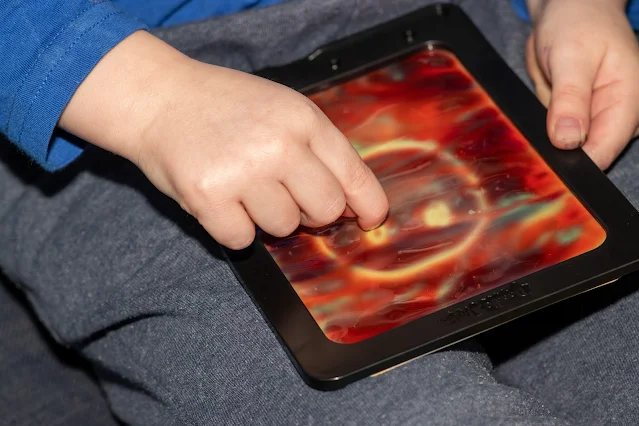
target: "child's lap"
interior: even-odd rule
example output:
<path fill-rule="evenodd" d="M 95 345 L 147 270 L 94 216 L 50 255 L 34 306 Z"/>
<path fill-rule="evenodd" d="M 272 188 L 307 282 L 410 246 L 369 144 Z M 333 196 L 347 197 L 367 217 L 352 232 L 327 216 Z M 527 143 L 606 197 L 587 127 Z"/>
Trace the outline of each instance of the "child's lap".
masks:
<path fill-rule="evenodd" d="M 27 162 L 3 153 L 5 161 L 0 163 L 0 246 L 13 248 L 0 252 L 0 266 L 25 290 L 42 321 L 60 342 L 73 346 L 94 362 L 115 411 L 129 422 L 142 424 L 193 423 L 210 424 L 237 423 L 364 423 L 401 424 L 412 423 L 513 424 L 558 424 L 538 401 L 526 393 L 496 381 L 488 356 L 474 343 L 425 357 L 376 378 L 364 380 L 336 393 L 319 393 L 304 386 L 271 332 L 204 232 L 170 200 L 158 194 L 130 164 L 99 152 L 88 152 L 83 160 L 58 177 L 36 176 L 30 185 L 16 177 Z M 195 48 L 189 53 L 227 65 L 250 68 L 303 56 L 308 48 L 391 17 L 429 1 L 352 1 L 295 1 L 270 10 L 183 28 L 172 35 L 161 34 L 177 44 L 184 43 L 190 30 Z M 523 44 L 526 35 L 507 8 L 507 0 L 463 2 L 512 66 L 523 76 Z M 635 163 L 632 154 L 617 174 L 619 186 L 638 196 L 630 171 Z M 487 10 L 491 4 L 499 4 L 497 14 L 489 23 Z M 515 34 L 509 38 L 499 36 L 510 28 Z M 241 37 L 246 32 L 257 31 L 249 40 Z M 223 41 L 237 36 L 234 47 Z M 503 370 L 506 380 L 517 379 Z M 570 335 L 578 342 L 579 329 Z M 205 39 L 219 42 L 199 45 Z M 7 161 L 13 161 L 13 172 L 7 166 Z M 638 338 L 629 342 L 639 347 Z"/>
<path fill-rule="evenodd" d="M 0 163 L 0 194 L 7 185 L 20 188 L 4 206 L 0 243 L 16 250 L 0 254 L 0 264 L 25 291 L 40 318 L 60 343 L 77 349 L 93 362 L 115 412 L 132 424 L 232 424 L 347 423 L 420 424 L 429 419 L 437 423 L 485 424 L 517 419 L 523 424 L 558 424 L 536 400 L 517 389 L 496 382 L 490 361 L 478 345 L 471 343 L 418 360 L 376 378 L 364 380 L 335 393 L 313 391 L 302 382 L 263 319 L 205 234 L 171 201 L 155 193 L 138 172 L 123 161 L 99 152 L 88 152 L 64 188 L 46 195 L 36 186 L 28 187 L 10 177 L 4 162 Z"/>
<path fill-rule="evenodd" d="M 515 331 L 512 326 L 508 332 L 531 333 L 529 346 L 499 366 L 494 374 L 504 383 L 523 389 L 543 401 L 545 406 L 557 413 L 561 413 L 577 424 L 636 424 L 639 420 L 639 404 L 637 400 L 639 393 L 639 334 L 637 327 L 639 320 L 639 274 L 635 273 L 622 278 L 614 284 L 568 301 L 517 323 L 521 328 Z M 635 207 L 639 207 L 639 145 L 633 144 L 608 175 Z M 548 325 L 538 323 L 540 319 L 552 323 Z M 628 235 L 628 239 L 639 237 L 635 235 Z"/>

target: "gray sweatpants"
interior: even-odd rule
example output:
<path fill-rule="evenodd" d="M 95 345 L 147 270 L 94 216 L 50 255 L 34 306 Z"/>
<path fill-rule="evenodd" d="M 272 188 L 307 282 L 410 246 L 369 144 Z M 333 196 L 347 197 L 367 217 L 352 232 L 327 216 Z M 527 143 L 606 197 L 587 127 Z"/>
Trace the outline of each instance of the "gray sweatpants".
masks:
<path fill-rule="evenodd" d="M 3 142 L 0 151 L 0 267 L 21 287 L 44 324 L 57 341 L 74 349 L 91 361 L 116 415 L 128 423 L 143 425 L 214 424 L 453 424 L 476 425 L 519 424 L 636 424 L 639 420 L 639 332 L 639 296 L 632 292 L 536 341 L 530 347 L 496 368 L 480 344 L 474 340 L 420 359 L 378 377 L 362 380 L 338 392 L 324 393 L 309 389 L 300 379 L 267 325 L 221 258 L 218 246 L 177 205 L 156 191 L 130 163 L 93 148 L 67 170 L 52 176 L 41 172 Z M 206 61 L 247 71 L 303 57 L 322 44 L 428 4 L 431 0 L 294 0 L 274 7 L 160 31 L 156 33 L 188 54 Z M 522 79 L 526 79 L 523 55 L 528 28 L 517 19 L 506 0 L 467 0 L 459 2 Z M 639 158 L 637 147 L 630 149 L 609 175 L 636 206 L 639 199 L 639 181 L 633 171 Z"/>

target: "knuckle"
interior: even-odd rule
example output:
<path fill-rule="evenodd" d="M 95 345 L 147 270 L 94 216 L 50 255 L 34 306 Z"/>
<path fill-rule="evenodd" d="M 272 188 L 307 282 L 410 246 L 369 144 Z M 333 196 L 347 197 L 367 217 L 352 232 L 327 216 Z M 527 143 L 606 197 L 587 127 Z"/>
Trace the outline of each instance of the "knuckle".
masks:
<path fill-rule="evenodd" d="M 565 84 L 558 88 L 556 96 L 560 97 L 559 98 L 576 100 L 581 101 L 587 101 L 587 94 L 585 89 L 577 85 L 568 83 L 569 84 Z"/>
<path fill-rule="evenodd" d="M 225 180 L 219 175 L 212 173 L 203 176 L 191 183 L 182 193 L 180 204 L 184 210 L 198 220 L 201 224 L 210 223 L 214 223 L 226 217 L 228 208 L 232 205 L 234 198 L 233 194 L 237 187 L 228 184 L 229 180 Z"/>
<path fill-rule="evenodd" d="M 226 176 L 227 172 L 224 167 L 211 167 L 202 172 L 195 172 L 187 182 L 188 188 L 184 193 L 198 200 L 203 199 L 214 198 L 220 191 L 224 187 L 223 182 L 229 180 L 229 176 Z"/>
<path fill-rule="evenodd" d="M 573 115 L 577 114 L 578 118 L 584 120 L 588 118 L 588 114 L 590 110 L 590 93 L 585 89 L 573 84 L 567 84 L 555 88 L 549 96 L 549 108 L 554 112 L 550 115 L 569 113 Z"/>
<path fill-rule="evenodd" d="M 300 126 L 294 130 L 307 134 L 313 134 L 318 132 L 321 127 L 321 123 L 319 109 L 316 104 L 309 99 L 304 97 L 294 107 L 297 118 L 296 123 Z"/>
<path fill-rule="evenodd" d="M 312 122 L 317 119 L 318 108 L 315 103 L 306 97 L 302 97 L 298 105 L 296 105 L 296 109 L 298 113 L 302 118 Z"/>
<path fill-rule="evenodd" d="M 267 139 L 262 152 L 267 155 L 268 158 L 280 159 L 284 158 L 289 155 L 290 148 L 290 144 L 288 139 L 284 137 L 280 136 L 272 136 Z"/>
<path fill-rule="evenodd" d="M 280 164 L 291 155 L 292 145 L 294 141 L 286 131 L 280 131 L 273 128 L 266 129 L 259 134 L 258 139 L 254 140 L 253 148 L 249 151 L 237 156 L 237 160 L 234 166 L 236 170 L 241 170 L 245 173 L 255 174 L 260 172 L 268 172 L 272 167 Z"/>
<path fill-rule="evenodd" d="M 217 184 L 214 180 L 210 180 L 203 178 L 194 182 L 187 190 L 183 191 L 182 200 L 180 204 L 185 211 L 193 216 L 200 221 L 204 220 L 209 216 L 213 215 L 222 198 L 219 192 Z"/>

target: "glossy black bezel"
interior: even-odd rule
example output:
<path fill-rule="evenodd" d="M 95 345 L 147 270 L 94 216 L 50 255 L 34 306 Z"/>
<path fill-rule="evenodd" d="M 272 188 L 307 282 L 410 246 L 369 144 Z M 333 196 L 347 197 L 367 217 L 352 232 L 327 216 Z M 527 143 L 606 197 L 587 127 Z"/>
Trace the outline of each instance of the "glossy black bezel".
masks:
<path fill-rule="evenodd" d="M 607 238 L 599 248 L 517 280 L 358 343 L 340 344 L 327 339 L 271 256 L 259 241 L 244 251 L 226 251 L 234 271 L 279 338 L 302 377 L 312 387 L 324 390 L 336 389 L 424 354 L 438 350 L 543 307 L 607 283 L 639 268 L 639 214 L 621 193 L 581 150 L 561 151 L 551 145 L 546 132 L 546 111 L 533 94 L 507 65 L 460 8 L 447 4 L 427 7 L 388 23 L 319 49 L 307 58 L 282 67 L 263 70 L 257 74 L 308 94 L 399 58 L 418 49 L 442 45 L 450 49 L 562 180 L 606 230 Z"/>

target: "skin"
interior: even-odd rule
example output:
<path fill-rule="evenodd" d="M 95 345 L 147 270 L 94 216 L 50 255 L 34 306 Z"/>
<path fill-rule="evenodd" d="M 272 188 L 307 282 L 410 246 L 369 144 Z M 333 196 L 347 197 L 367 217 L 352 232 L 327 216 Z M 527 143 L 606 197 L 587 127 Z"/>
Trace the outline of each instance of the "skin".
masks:
<path fill-rule="evenodd" d="M 573 149 L 581 147 L 601 169 L 607 169 L 619 155 L 631 139 L 638 134 L 639 116 L 639 47 L 625 14 L 626 0 L 527 0 L 534 26 L 534 30 L 527 44 L 526 54 L 528 71 L 535 85 L 538 98 L 548 108 L 547 125 L 548 134 L 553 144 L 559 149 Z"/>
<path fill-rule="evenodd" d="M 343 215 L 356 218 L 365 231 L 378 227 L 388 215 L 388 199 L 380 184 L 343 135 L 311 101 L 299 93 L 278 84 L 245 73 L 206 64 L 190 59 L 146 32 L 136 32 L 112 49 L 83 81 L 60 118 L 59 128 L 134 162 L 160 191 L 172 198 L 197 219 L 216 241 L 232 249 L 244 249 L 255 239 L 255 224 L 274 236 L 287 236 L 301 224 L 312 227 L 327 225 Z M 582 147 L 601 168 L 607 168 L 630 140 L 639 125 L 639 48 L 624 13 L 625 0 L 528 0 L 535 27 L 527 48 L 528 68 L 541 101 L 548 107 L 548 133 L 553 144 L 563 149 Z"/>
<path fill-rule="evenodd" d="M 332 223 L 342 215 L 357 217 L 359 225 L 366 230 L 378 227 L 387 217 L 388 199 L 379 182 L 345 137 L 308 98 L 284 86 L 241 72 L 209 65 L 190 59 L 146 32 L 138 32 L 126 39 L 103 58 L 77 90 L 61 117 L 58 125 L 69 132 L 135 163 L 158 189 L 172 198 L 197 219 L 216 241 L 232 249 L 246 248 L 255 238 L 255 224 L 274 236 L 287 236 L 301 224 L 315 228 Z"/>

